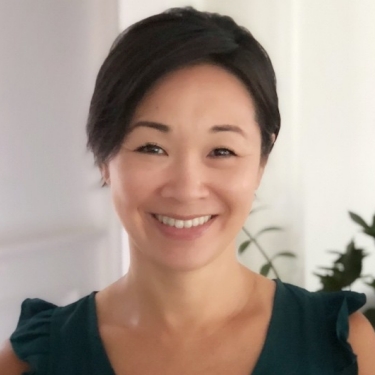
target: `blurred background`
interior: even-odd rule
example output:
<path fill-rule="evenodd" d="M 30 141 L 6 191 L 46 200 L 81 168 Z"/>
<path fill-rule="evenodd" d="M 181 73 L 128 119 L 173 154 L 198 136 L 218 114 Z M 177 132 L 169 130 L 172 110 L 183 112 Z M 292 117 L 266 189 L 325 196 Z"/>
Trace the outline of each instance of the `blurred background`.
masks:
<path fill-rule="evenodd" d="M 283 226 L 283 232 L 270 232 L 262 238 L 262 246 L 271 254 L 286 250 L 295 252 L 297 259 L 279 259 L 276 264 L 282 279 L 314 291 L 321 287 L 314 273 L 318 266 L 331 265 L 333 257 L 326 252 L 330 249 L 342 250 L 354 236 L 357 244 L 370 249 L 373 244 L 366 236 L 361 236 L 347 213 L 351 209 L 370 223 L 375 211 L 375 2 L 371 0 L 198 0 L 194 1 L 160 0 L 0 0 L 0 342 L 15 329 L 22 300 L 28 297 L 40 297 L 59 304 L 69 303 L 92 291 L 101 289 L 125 273 L 129 264 L 126 236 L 113 211 L 107 189 L 100 188 L 100 175 L 86 149 L 85 126 L 89 103 L 98 70 L 117 34 L 137 20 L 172 7 L 190 5 L 199 9 L 228 14 L 251 31 L 269 53 L 277 74 L 282 122 L 282 128 L 255 203 L 268 208 L 250 216 L 246 227 L 255 232 L 267 226 Z M 248 249 L 241 256 L 242 263 L 257 271 L 264 261 L 256 249 Z M 375 250 L 365 261 L 364 273 L 375 273 Z M 370 303 L 374 301 L 369 289 L 360 284 L 357 288 L 369 294 Z M 239 244 L 245 239 L 243 232 L 238 239 Z"/>

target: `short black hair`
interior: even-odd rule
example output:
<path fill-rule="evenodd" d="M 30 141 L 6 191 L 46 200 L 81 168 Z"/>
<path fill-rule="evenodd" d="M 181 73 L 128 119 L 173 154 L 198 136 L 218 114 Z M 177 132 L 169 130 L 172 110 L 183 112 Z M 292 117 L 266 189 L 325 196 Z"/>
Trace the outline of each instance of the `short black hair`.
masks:
<path fill-rule="evenodd" d="M 129 125 L 137 105 L 154 83 L 168 73 L 180 68 L 201 63 L 211 63 L 224 68 L 238 77 L 246 86 L 255 104 L 257 120 L 261 132 L 262 146 L 262 157 L 267 158 L 273 147 L 272 134 L 278 135 L 280 127 L 280 118 L 275 73 L 268 55 L 259 43 L 246 28 L 240 26 L 230 17 L 214 13 L 199 11 L 191 7 L 173 8 L 135 23 L 120 34 L 114 42 L 107 57 L 102 65 L 98 74 L 91 102 L 86 129 L 87 133 L 87 148 L 93 152 L 96 165 L 101 166 L 118 152 L 129 130 Z"/>

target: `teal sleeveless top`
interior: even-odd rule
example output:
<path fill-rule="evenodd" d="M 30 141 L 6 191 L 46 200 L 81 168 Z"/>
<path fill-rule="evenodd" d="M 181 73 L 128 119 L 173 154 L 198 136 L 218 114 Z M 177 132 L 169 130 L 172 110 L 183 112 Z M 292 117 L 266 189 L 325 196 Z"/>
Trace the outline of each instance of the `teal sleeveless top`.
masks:
<path fill-rule="evenodd" d="M 348 316 L 365 304 L 366 298 L 364 294 L 346 291 L 328 293 L 320 292 L 313 292 L 276 280 L 276 289 L 272 314 L 265 343 L 255 368 L 250 375 L 357 375 L 358 371 L 356 357 L 347 341 L 349 329 Z M 65 307 L 60 307 L 40 299 L 27 299 L 22 303 L 21 314 L 18 325 L 10 340 L 16 355 L 22 360 L 29 363 L 32 370 L 24 375 L 115 375 L 105 351 L 99 334 L 95 303 L 95 291 L 89 295 Z"/>

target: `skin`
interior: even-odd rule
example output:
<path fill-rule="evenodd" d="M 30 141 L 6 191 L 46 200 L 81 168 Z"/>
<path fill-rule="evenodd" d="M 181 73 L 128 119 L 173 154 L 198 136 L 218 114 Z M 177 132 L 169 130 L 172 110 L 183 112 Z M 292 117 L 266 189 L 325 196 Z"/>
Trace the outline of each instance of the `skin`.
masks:
<path fill-rule="evenodd" d="M 147 121 L 168 126 L 168 133 L 146 126 L 136 126 L 126 139 L 121 150 L 102 170 L 104 178 L 110 187 L 115 209 L 128 233 L 130 241 L 131 266 L 123 287 L 130 289 L 140 297 L 147 306 L 138 310 L 136 319 L 146 319 L 147 310 L 166 324 L 177 326 L 199 321 L 203 323 L 222 311 L 227 315 L 248 293 L 248 277 L 253 279 L 254 275 L 244 271 L 236 259 L 235 239 L 250 211 L 255 191 L 258 187 L 264 170 L 265 161 L 260 158 L 261 142 L 259 127 L 256 122 L 254 105 L 244 85 L 235 77 L 221 68 L 208 65 L 199 65 L 174 72 L 157 84 L 137 107 L 131 126 Z M 182 218 L 216 215 L 207 231 L 196 238 L 179 240 L 171 239 L 159 231 L 152 214 L 162 214 L 173 217 Z M 213 126 L 231 125 L 236 127 L 237 131 L 213 131 Z M 230 285 L 241 293 L 233 299 L 232 293 L 223 294 Z M 141 152 L 139 148 L 148 143 L 157 145 Z M 212 301 L 207 304 L 208 295 Z"/>
<path fill-rule="evenodd" d="M 273 282 L 254 273 L 239 264 L 236 257 L 235 238 L 251 209 L 254 194 L 260 183 L 266 163 L 261 157 L 261 138 L 252 100 L 246 88 L 236 77 L 219 67 L 210 65 L 197 65 L 171 73 L 152 88 L 138 106 L 131 124 L 134 129 L 125 140 L 119 153 L 101 168 L 103 177 L 109 186 L 116 211 L 129 236 L 131 263 L 128 274 L 96 295 L 97 313 L 101 338 L 112 366 L 117 374 L 191 375 L 250 374 L 263 347 L 272 311 L 275 286 Z M 350 342 L 358 358 L 360 375 L 371 375 L 374 368 L 375 336 L 363 314 L 355 313 L 350 318 Z M 215 215 L 209 227 L 203 232 L 184 238 L 176 238 L 165 234 L 152 214 L 160 214 L 180 218 L 188 218 L 192 216 Z M 7 369 L 7 375 L 21 374 L 25 364 L 17 360 L 8 343 L 0 355 L 0 369 Z"/>
<path fill-rule="evenodd" d="M 152 362 L 150 357 L 155 350 L 148 354 L 154 374 L 181 371 L 181 362 L 190 353 L 199 352 L 188 363 L 205 363 L 214 345 L 212 340 L 224 341 L 223 337 L 233 337 L 233 342 L 227 339 L 228 346 L 222 349 L 226 356 L 216 353 L 214 361 L 218 362 L 218 357 L 236 358 L 238 374 L 253 367 L 263 345 L 271 313 L 275 286 L 273 282 L 249 271 L 237 262 L 235 239 L 250 211 L 255 192 L 260 183 L 266 162 L 261 156 L 261 136 L 252 99 L 243 83 L 224 69 L 210 65 L 200 65 L 179 70 L 170 74 L 154 86 L 138 106 L 131 124 L 134 128 L 125 140 L 119 153 L 107 164 L 102 167 L 103 177 L 109 186 L 116 211 L 129 236 L 131 264 L 128 274 L 106 291 L 96 296 L 98 305 L 116 305 L 110 317 L 103 310 L 99 318 L 105 328 L 101 330 L 111 362 L 120 370 L 122 365 L 116 361 L 116 348 L 127 344 L 110 345 L 114 342 L 120 343 L 121 339 L 113 325 L 124 327 L 133 344 L 138 341 L 143 350 L 152 337 L 164 337 L 165 346 Z M 186 218 L 210 215 L 215 216 L 207 230 L 199 235 L 181 239 L 170 238 L 160 231 L 153 214 L 160 214 L 178 218 Z M 168 369 L 164 368 L 162 358 L 173 348 L 176 359 L 180 345 L 184 348 L 175 368 L 169 363 Z M 147 373 L 149 369 L 124 368 L 123 373 Z M 186 373 L 212 373 L 206 369 L 189 368 L 185 365 Z M 253 353 L 237 350 L 248 345 L 248 337 L 252 337 Z M 227 369 L 223 363 L 222 370 L 236 373 L 232 360 Z M 245 358 L 237 358 L 235 352 L 247 353 Z M 152 123 L 162 124 L 168 128 L 148 126 Z M 139 339 L 145 331 L 149 334 L 143 340 Z M 251 325 L 245 325 L 251 315 Z M 145 148 L 146 143 L 156 145 Z M 213 372 L 218 373 L 217 364 Z"/>
<path fill-rule="evenodd" d="M 359 370 L 358 375 L 370 375 L 374 373 L 375 365 L 375 333 L 371 325 L 364 315 L 359 312 L 356 312 L 350 316 L 349 321 L 349 325 L 350 329 L 349 336 L 348 340 L 357 356 L 358 366 Z"/>
<path fill-rule="evenodd" d="M 250 210 L 254 194 L 265 168 L 260 159 L 260 133 L 255 120 L 254 106 L 244 86 L 232 75 L 217 67 L 200 66 L 176 72 L 155 87 L 139 105 L 133 119 L 131 127 L 145 120 L 167 125 L 170 129 L 167 133 L 144 126 L 136 127 L 126 139 L 120 152 L 103 169 L 103 173 L 110 186 L 115 208 L 130 237 L 130 247 L 135 267 L 140 259 L 150 265 L 169 271 L 195 271 L 207 265 L 224 252 L 233 259 L 234 239 Z M 186 218 L 211 214 L 217 215 L 214 227 L 205 235 L 193 241 L 171 241 L 156 231 L 149 213 L 157 213 Z M 231 131 L 212 131 L 213 125 L 234 124 L 244 135 Z M 234 149 L 236 155 L 214 156 L 219 147 Z M 134 151 L 148 142 L 158 144 L 153 149 L 142 153 Z M 222 80 L 217 80 L 219 73 Z"/>

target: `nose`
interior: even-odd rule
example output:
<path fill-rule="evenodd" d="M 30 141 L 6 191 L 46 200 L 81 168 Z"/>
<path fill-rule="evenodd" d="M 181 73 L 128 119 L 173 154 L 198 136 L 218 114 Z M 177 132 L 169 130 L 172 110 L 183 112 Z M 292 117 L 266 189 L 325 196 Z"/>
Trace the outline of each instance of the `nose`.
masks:
<path fill-rule="evenodd" d="M 161 190 L 161 194 L 163 198 L 173 199 L 179 202 L 184 203 L 202 199 L 208 197 L 209 193 L 208 183 L 208 171 L 204 164 L 198 157 L 190 156 L 185 156 L 172 161 L 169 167 L 166 171 L 165 182 Z"/>

